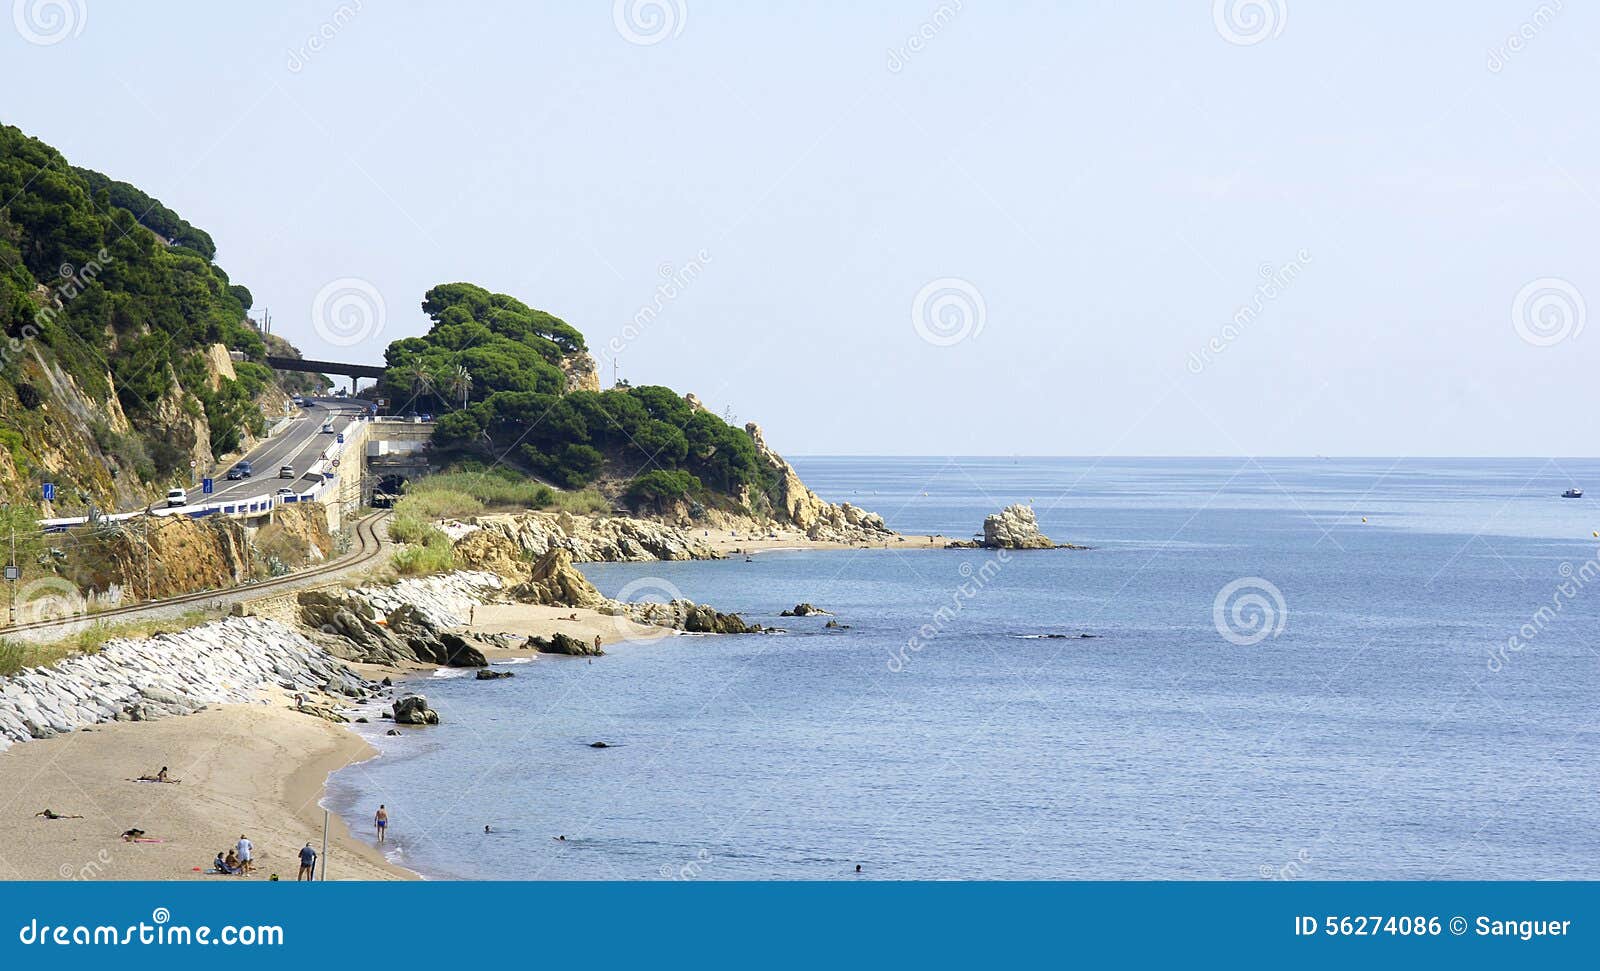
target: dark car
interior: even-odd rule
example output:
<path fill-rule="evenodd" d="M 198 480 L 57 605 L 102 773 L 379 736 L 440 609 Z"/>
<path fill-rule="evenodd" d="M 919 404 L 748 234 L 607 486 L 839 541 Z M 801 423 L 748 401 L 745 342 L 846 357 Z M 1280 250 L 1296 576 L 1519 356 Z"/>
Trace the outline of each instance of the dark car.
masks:
<path fill-rule="evenodd" d="M 253 474 L 253 467 L 249 461 L 241 461 L 226 473 L 226 478 L 230 480 L 239 480 L 251 477 Z"/>

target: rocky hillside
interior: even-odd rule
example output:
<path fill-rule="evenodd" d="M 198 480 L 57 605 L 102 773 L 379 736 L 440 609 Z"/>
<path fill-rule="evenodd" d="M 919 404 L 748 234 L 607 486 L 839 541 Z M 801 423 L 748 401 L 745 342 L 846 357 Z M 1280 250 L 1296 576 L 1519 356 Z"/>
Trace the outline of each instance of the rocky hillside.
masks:
<path fill-rule="evenodd" d="M 281 415 L 287 399 L 275 373 L 265 366 L 266 345 L 246 316 L 252 295 L 212 262 L 216 250 L 209 236 L 139 189 L 90 170 L 75 168 L 54 149 L 10 126 L 0 130 L 0 328 L 0 502 L 27 503 L 43 516 L 83 514 L 89 507 L 123 507 L 156 499 L 172 482 L 188 482 L 191 461 L 203 467 L 246 446 L 265 429 L 267 417 Z M 45 480 L 57 484 L 55 503 L 42 503 L 38 485 Z"/>

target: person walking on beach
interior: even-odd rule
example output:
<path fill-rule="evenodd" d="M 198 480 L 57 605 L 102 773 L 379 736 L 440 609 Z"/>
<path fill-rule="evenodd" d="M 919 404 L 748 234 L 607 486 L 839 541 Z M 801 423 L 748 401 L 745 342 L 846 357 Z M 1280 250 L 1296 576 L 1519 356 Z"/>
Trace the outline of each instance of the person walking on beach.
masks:
<path fill-rule="evenodd" d="M 299 870 L 297 881 L 314 881 L 314 876 L 317 854 L 309 840 L 299 852 Z"/>
<path fill-rule="evenodd" d="M 597 653 L 601 650 L 602 644 L 602 639 L 600 634 L 596 634 L 594 640 L 594 648 Z"/>
<path fill-rule="evenodd" d="M 374 816 L 377 842 L 381 843 L 386 841 L 386 831 L 388 823 L 388 816 L 385 805 L 381 804 Z"/>
<path fill-rule="evenodd" d="M 236 845 L 235 850 L 239 863 L 240 873 L 247 874 L 252 871 L 253 843 L 242 833 Z"/>

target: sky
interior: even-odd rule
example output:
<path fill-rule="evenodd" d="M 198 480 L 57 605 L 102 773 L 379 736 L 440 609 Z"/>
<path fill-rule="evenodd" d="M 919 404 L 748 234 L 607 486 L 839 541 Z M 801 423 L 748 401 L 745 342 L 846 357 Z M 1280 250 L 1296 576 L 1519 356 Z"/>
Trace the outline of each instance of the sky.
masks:
<path fill-rule="evenodd" d="M 472 281 L 558 315 L 584 332 L 606 375 L 696 392 L 714 411 L 763 424 L 769 444 L 791 454 L 1576 456 L 1596 454 L 1584 415 L 1600 352 L 1600 260 L 1600 120 L 1589 108 L 1600 58 L 1600 9 L 1570 3 L 1393 4 L 1255 0 L 1177 3 L 742 3 L 702 0 L 213 3 L 14 0 L 11 24 L 0 23 L 0 119 L 58 148 L 70 160 L 139 186 L 215 237 L 220 264 L 308 357 L 380 363 L 386 342 L 426 331 L 421 295 L 437 282 Z"/>

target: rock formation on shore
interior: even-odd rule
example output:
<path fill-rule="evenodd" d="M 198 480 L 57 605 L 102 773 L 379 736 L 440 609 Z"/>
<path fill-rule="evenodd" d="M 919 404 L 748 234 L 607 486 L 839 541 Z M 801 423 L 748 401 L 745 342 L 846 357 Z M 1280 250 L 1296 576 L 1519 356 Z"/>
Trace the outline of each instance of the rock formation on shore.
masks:
<path fill-rule="evenodd" d="M 979 548 L 1016 550 L 1078 548 L 1069 544 L 1056 544 L 1040 532 L 1032 506 L 1021 504 L 1015 504 L 986 517 L 983 524 L 983 539 L 979 541 L 958 541 L 947 544 L 947 548 Z"/>
<path fill-rule="evenodd" d="M 748 633 L 760 633 L 764 630 L 759 624 L 749 625 L 737 614 L 719 612 L 708 605 L 697 604 L 687 599 L 676 599 L 669 602 L 644 602 L 626 603 L 611 601 L 599 609 L 603 612 L 626 617 L 638 623 L 695 633 L 739 634 Z"/>
<path fill-rule="evenodd" d="M 760 459 L 776 476 L 774 517 L 803 530 L 809 539 L 820 541 L 850 543 L 880 542 L 895 535 L 880 515 L 856 507 L 847 502 L 835 505 L 822 500 L 803 482 L 790 464 L 766 444 L 760 426 L 750 421 L 745 426 Z"/>
<path fill-rule="evenodd" d="M 350 698 L 366 698 L 381 688 L 349 671 L 339 659 L 286 626 L 266 618 L 246 617 L 217 621 L 181 631 L 137 639 L 113 638 L 96 653 L 67 658 L 48 668 L 34 668 L 0 679 L 0 751 L 14 742 L 48 737 L 98 723 L 119 720 L 148 720 L 191 713 L 212 704 L 258 702 L 261 689 L 271 686 L 308 693 L 322 691 Z"/>
<path fill-rule="evenodd" d="M 427 698 L 420 694 L 408 694 L 393 702 L 391 710 L 392 718 L 396 724 L 423 725 L 435 725 L 440 723 L 440 715 L 429 706 Z"/>
<path fill-rule="evenodd" d="M 656 560 L 700 560 L 724 558 L 689 530 L 626 516 L 601 517 L 575 516 L 568 513 L 531 512 L 513 515 L 484 515 L 460 522 L 444 523 L 442 528 L 456 545 L 457 560 L 476 569 L 496 569 L 485 558 L 502 558 L 507 551 L 535 560 L 555 548 L 565 548 L 576 562 L 642 562 Z M 495 542 L 495 535 L 505 539 L 510 545 Z"/>

